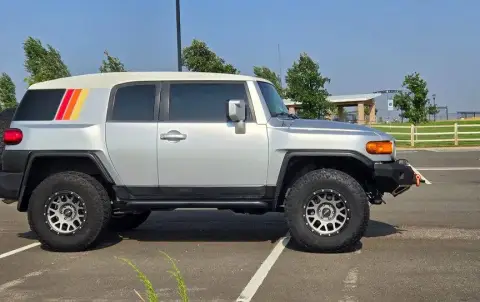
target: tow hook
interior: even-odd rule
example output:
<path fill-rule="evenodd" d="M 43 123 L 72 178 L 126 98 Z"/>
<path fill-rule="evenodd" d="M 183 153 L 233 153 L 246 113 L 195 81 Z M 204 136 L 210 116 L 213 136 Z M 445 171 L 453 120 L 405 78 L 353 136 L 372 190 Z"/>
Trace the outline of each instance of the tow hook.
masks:
<path fill-rule="evenodd" d="M 419 187 L 420 185 L 421 180 L 421 176 L 419 174 L 415 174 L 416 182 L 416 186 Z"/>

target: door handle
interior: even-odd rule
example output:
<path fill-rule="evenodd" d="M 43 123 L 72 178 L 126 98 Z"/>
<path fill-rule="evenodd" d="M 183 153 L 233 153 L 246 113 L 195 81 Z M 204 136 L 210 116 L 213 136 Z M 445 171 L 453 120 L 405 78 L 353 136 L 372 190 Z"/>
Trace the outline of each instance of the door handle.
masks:
<path fill-rule="evenodd" d="M 180 131 L 174 130 L 168 131 L 170 132 L 160 134 L 160 138 L 161 140 L 176 141 L 185 140 L 187 136 L 188 135 L 178 132 Z"/>

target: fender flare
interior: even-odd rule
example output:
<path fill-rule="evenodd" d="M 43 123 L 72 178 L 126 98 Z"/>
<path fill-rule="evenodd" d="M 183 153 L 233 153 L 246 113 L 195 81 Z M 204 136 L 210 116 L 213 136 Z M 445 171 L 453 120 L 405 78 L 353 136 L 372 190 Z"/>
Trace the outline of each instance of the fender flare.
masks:
<path fill-rule="evenodd" d="M 27 210 L 26 205 L 28 205 L 28 200 L 24 200 L 24 195 L 27 184 L 30 174 L 31 168 L 33 164 L 35 159 L 41 158 L 54 157 L 59 157 L 66 158 L 64 157 L 81 158 L 87 158 L 95 164 L 106 181 L 113 184 L 115 183 L 112 178 L 110 174 L 96 154 L 92 151 L 73 150 L 75 151 L 62 150 L 56 151 L 50 150 L 42 151 L 30 151 L 28 155 L 25 167 L 24 174 L 21 184 L 18 201 L 17 208 L 18 211 L 23 212 Z"/>
<path fill-rule="evenodd" d="M 286 152 L 282 162 L 281 168 L 280 168 L 277 180 L 274 201 L 272 205 L 272 209 L 274 210 L 277 208 L 279 196 L 283 188 L 283 183 L 285 176 L 287 172 L 287 168 L 291 160 L 296 157 L 337 157 L 352 158 L 357 160 L 360 162 L 368 169 L 374 170 L 374 163 L 371 159 L 357 151 L 352 150 L 332 149 L 327 150 L 323 149 L 317 149 L 315 150 L 290 150 Z"/>

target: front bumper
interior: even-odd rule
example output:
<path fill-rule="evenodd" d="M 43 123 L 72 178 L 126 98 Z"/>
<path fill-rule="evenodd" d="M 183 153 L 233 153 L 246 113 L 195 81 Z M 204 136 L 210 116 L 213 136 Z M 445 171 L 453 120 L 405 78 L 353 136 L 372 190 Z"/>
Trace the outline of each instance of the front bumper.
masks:
<path fill-rule="evenodd" d="M 10 200 L 17 200 L 19 195 L 20 190 L 23 177 L 23 173 L 16 173 L 0 171 L 0 197 L 7 201 Z"/>
<path fill-rule="evenodd" d="M 420 175 L 416 174 L 415 172 L 406 160 L 401 159 L 394 162 L 384 163 L 379 163 L 374 165 L 374 173 L 375 183 L 378 190 L 383 193 L 387 192 L 395 196 L 405 192 L 413 185 L 419 186 L 421 179 Z"/>

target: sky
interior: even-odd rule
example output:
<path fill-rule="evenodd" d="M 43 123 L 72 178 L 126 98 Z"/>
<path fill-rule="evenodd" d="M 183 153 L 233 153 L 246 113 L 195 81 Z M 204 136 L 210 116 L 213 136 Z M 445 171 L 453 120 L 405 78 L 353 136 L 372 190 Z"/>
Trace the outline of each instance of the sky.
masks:
<path fill-rule="evenodd" d="M 403 0 L 399 1 L 371 0 L 242 0 L 181 0 L 182 46 L 188 46 L 194 38 L 205 41 L 211 49 L 246 75 L 252 75 L 254 65 L 264 65 L 285 76 L 287 70 L 303 51 L 319 63 L 321 74 L 332 79 L 326 87 L 332 95 L 368 93 L 379 90 L 401 88 L 405 74 L 417 72 L 427 81 L 430 94 L 436 93 L 436 105 L 447 105 L 450 111 L 480 111 L 480 22 L 478 18 L 480 0 Z M 98 72 L 105 50 L 121 59 L 127 69 L 134 71 L 175 71 L 177 67 L 176 42 L 175 0 L 92 0 L 72 1 L 50 0 L 0 0 L 0 72 L 9 73 L 17 87 L 17 97 L 21 98 L 26 89 L 23 51 L 22 44 L 29 35 L 59 50 L 72 75 Z"/>

